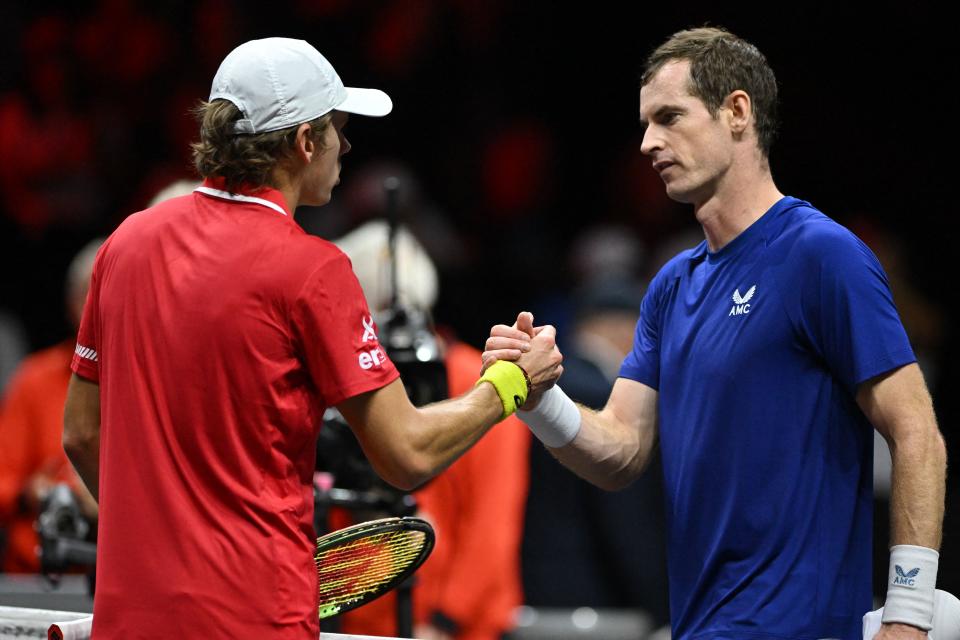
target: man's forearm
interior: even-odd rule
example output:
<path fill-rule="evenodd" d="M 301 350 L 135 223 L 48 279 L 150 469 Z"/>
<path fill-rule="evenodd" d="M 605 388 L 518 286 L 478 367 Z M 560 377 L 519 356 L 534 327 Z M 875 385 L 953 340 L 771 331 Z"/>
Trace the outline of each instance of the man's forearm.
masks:
<path fill-rule="evenodd" d="M 477 442 L 501 418 L 503 407 L 492 384 L 484 382 L 469 392 L 456 398 L 435 403 L 418 409 L 419 418 L 422 422 L 422 428 L 410 428 L 412 446 L 416 452 L 427 460 L 428 474 L 430 478 L 444 469 Z"/>
<path fill-rule="evenodd" d="M 460 397 L 419 408 L 413 408 L 400 379 L 380 389 L 345 401 L 337 406 L 354 430 L 366 455 L 379 475 L 388 482 L 403 490 L 411 490 L 437 474 L 477 441 L 503 414 L 503 406 L 497 393 L 489 382 L 482 384 Z"/>
<path fill-rule="evenodd" d="M 64 427 L 62 442 L 65 452 L 94 499 L 99 501 L 98 493 L 100 429 L 100 406 L 99 385 L 74 374 L 70 379 L 64 411 Z"/>
<path fill-rule="evenodd" d="M 891 545 L 908 544 L 938 549 L 941 543 L 945 493 L 946 461 L 946 450 L 938 429 L 934 426 L 890 444 L 893 463 L 891 501 Z"/>
<path fill-rule="evenodd" d="M 99 434 L 92 442 L 85 446 L 73 447 L 65 450 L 74 468 L 95 501 L 99 501 L 98 483 L 99 475 Z"/>
<path fill-rule="evenodd" d="M 582 478 L 608 492 L 622 489 L 634 481 L 649 461 L 657 433 L 657 391 L 637 381 L 619 378 L 616 382 L 605 407 L 600 411 L 594 411 L 563 398 L 579 415 L 569 416 L 569 411 L 555 412 L 552 420 L 566 423 L 578 417 L 576 436 L 566 445 L 548 449 L 565 466 Z M 538 431 L 549 428 L 551 420 L 539 420 L 545 416 L 539 416 L 538 421 L 545 422 L 532 429 L 535 435 L 548 444 L 553 438 L 544 438 Z M 561 425 L 559 432 L 565 434 L 571 432 Z M 532 413 L 542 413 L 540 407 Z"/>
<path fill-rule="evenodd" d="M 946 452 L 931 409 L 929 423 L 922 428 L 901 430 L 899 437 L 889 440 L 893 462 L 891 504 L 891 553 L 887 596 L 882 619 L 884 624 L 877 638 L 923 638 L 931 627 L 934 614 L 934 592 L 939 558 L 937 552 L 941 543 L 945 488 Z"/>
<path fill-rule="evenodd" d="M 938 427 L 932 401 L 917 363 L 911 363 L 864 382 L 857 391 L 857 403 L 868 419 L 888 443 L 893 461 L 891 484 L 891 545 L 913 545 L 935 549 L 940 546 L 944 508 L 946 465 L 946 449 Z"/>
<path fill-rule="evenodd" d="M 911 363 L 875 377 L 861 384 L 856 397 L 858 405 L 873 425 L 884 437 L 890 448 L 893 462 L 891 504 L 891 551 L 886 598 L 882 617 L 883 627 L 877 637 L 891 638 L 924 637 L 932 625 L 934 599 L 944 507 L 946 460 L 945 446 L 938 429 L 932 401 L 918 365 Z"/>
<path fill-rule="evenodd" d="M 409 490 L 432 477 L 448 466 L 478 440 L 491 426 L 523 404 L 529 393 L 538 393 L 552 385 L 562 372 L 562 357 L 555 345 L 555 328 L 547 326 L 531 341 L 530 350 L 519 358 L 517 366 L 507 365 L 503 368 L 490 367 L 472 390 L 454 399 L 419 408 L 413 407 L 399 378 L 377 390 L 347 399 L 338 406 L 357 436 L 367 456 L 380 476 L 398 488 Z"/>
<path fill-rule="evenodd" d="M 613 491 L 624 488 L 634 481 L 648 463 L 653 444 L 653 438 L 642 438 L 643 434 L 653 432 L 634 429 L 616 419 L 607 411 L 598 412 L 578 405 L 581 417 L 581 428 L 575 439 L 570 444 L 558 449 L 548 449 L 562 464 L 587 481 L 603 489 Z"/>

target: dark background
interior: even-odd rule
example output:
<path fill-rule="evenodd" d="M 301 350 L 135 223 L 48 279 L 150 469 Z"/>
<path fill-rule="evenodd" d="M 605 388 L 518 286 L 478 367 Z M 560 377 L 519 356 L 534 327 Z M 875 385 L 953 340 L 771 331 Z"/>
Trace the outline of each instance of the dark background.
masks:
<path fill-rule="evenodd" d="M 770 159 L 780 191 L 806 199 L 865 238 L 897 281 L 897 304 L 915 309 L 907 329 L 926 358 L 941 426 L 952 452 L 958 451 L 955 286 L 952 200 L 947 199 L 955 131 L 956 34 L 945 16 L 926 3 L 873 3 L 868 11 L 835 3 L 719 9 L 715 3 L 560 3 L 489 0 L 228 2 L 223 0 L 141 3 L 106 1 L 5 3 L 0 11 L 0 308 L 23 324 L 31 350 L 55 343 L 71 334 L 63 305 L 63 271 L 75 251 L 95 235 L 107 234 L 169 181 L 191 175 L 187 146 L 196 134 L 188 109 L 207 94 L 216 66 L 229 50 L 248 38 L 282 35 L 308 39 L 330 59 L 347 85 L 381 87 L 393 97 L 396 110 L 384 119 L 353 118 L 347 132 L 355 149 L 344 159 L 343 182 L 330 207 L 303 215 L 319 232 L 340 233 L 377 211 L 338 202 L 372 163 L 400 163 L 419 180 L 420 197 L 403 215 L 453 248 L 440 262 L 443 286 L 437 315 L 469 342 L 480 345 L 491 323 L 512 319 L 520 308 L 550 308 L 546 301 L 566 295 L 576 283 L 565 256 L 584 228 L 601 223 L 625 225 L 648 248 L 647 272 L 654 270 L 657 247 L 694 225 L 690 209 L 666 201 L 661 184 L 639 152 L 638 79 L 644 55 L 677 29 L 708 23 L 727 27 L 765 51 L 781 86 L 782 132 Z M 957 483 L 951 479 L 940 586 L 960 594 L 960 522 Z"/>

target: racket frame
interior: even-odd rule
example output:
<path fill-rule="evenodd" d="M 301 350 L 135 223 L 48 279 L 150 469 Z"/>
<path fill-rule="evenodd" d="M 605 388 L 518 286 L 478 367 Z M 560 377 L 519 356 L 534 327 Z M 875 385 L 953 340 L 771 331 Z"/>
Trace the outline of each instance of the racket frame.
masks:
<path fill-rule="evenodd" d="M 430 524 L 421 518 L 411 517 L 390 517 L 359 523 L 327 534 L 318 538 L 316 543 L 315 560 L 318 576 L 321 568 L 319 562 L 320 554 L 360 539 L 400 531 L 416 531 L 424 534 L 424 542 L 415 559 L 405 568 L 390 580 L 350 602 L 338 605 L 326 605 L 318 602 L 318 613 L 320 620 L 339 615 L 363 605 L 382 596 L 401 584 L 423 564 L 432 552 L 435 544 L 435 533 Z M 320 588 L 318 583 L 318 597 Z"/>

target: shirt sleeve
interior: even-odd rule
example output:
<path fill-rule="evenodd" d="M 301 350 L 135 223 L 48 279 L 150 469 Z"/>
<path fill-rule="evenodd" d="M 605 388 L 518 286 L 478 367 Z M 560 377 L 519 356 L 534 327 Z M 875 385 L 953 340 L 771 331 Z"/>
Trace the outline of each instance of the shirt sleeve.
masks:
<path fill-rule="evenodd" d="M 660 343 L 660 329 L 659 288 L 660 279 L 656 278 L 648 289 L 641 303 L 640 316 L 637 325 L 632 349 L 627 355 L 620 369 L 619 376 L 640 382 L 654 389 L 659 391 Z"/>
<path fill-rule="evenodd" d="M 835 230 L 818 235 L 814 252 L 815 264 L 806 271 L 812 275 L 804 278 L 802 288 L 801 321 L 802 331 L 836 377 L 852 392 L 864 381 L 912 362 L 916 359 L 895 306 L 887 278 L 877 258 L 867 246 L 849 231 L 838 226 Z"/>
<path fill-rule="evenodd" d="M 106 244 L 98 253 L 95 261 L 90 285 L 84 306 L 74 354 L 71 363 L 71 370 L 79 376 L 99 384 L 100 339 L 99 318 L 100 281 L 101 259 Z"/>
<path fill-rule="evenodd" d="M 294 336 L 314 383 L 326 406 L 334 406 L 346 399 L 384 386 L 400 376 L 379 341 L 377 330 L 359 284 L 345 255 L 339 254 L 327 261 L 308 277 L 294 302 L 291 315 Z"/>

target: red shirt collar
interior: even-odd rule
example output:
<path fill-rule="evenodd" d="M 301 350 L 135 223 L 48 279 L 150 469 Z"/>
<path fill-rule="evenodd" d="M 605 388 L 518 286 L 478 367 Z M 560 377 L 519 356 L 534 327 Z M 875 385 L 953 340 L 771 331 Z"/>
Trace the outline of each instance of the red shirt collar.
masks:
<path fill-rule="evenodd" d="M 227 190 L 225 178 L 220 177 L 207 177 L 197 191 L 204 195 L 226 200 L 246 202 L 251 202 L 272 209 L 293 219 L 293 215 L 289 208 L 283 195 L 280 191 L 268 186 L 255 187 L 244 184 L 239 185 L 232 192 Z"/>

